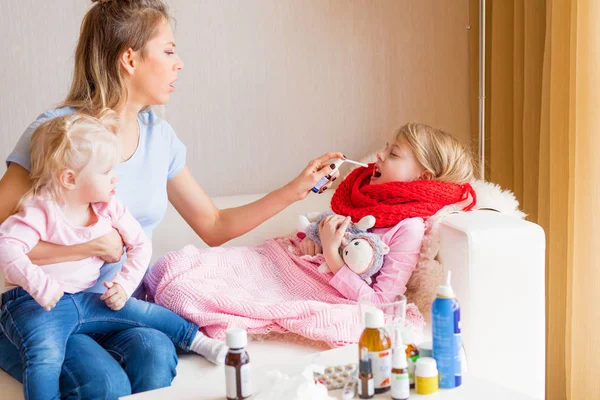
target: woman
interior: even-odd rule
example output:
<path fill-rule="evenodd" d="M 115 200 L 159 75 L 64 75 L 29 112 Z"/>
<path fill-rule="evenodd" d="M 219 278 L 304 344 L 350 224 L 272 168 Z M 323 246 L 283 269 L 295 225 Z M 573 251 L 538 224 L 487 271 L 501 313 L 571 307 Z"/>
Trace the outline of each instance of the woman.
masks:
<path fill-rule="evenodd" d="M 169 23 L 170 19 L 166 5 L 160 0 L 96 0 L 84 17 L 75 55 L 75 66 L 71 88 L 66 100 L 59 108 L 46 112 L 30 125 L 7 160 L 8 168 L 0 183 L 0 222 L 4 221 L 13 211 L 20 198 L 29 188 L 29 144 L 32 131 L 45 120 L 77 111 L 95 116 L 106 107 L 116 110 L 120 117 L 119 135 L 124 160 L 117 168 L 120 180 L 117 186 L 117 196 L 130 210 L 149 236 L 164 216 L 169 200 L 194 231 L 209 245 L 216 246 L 247 232 L 296 201 L 304 198 L 319 179 L 327 175 L 331 179 L 337 175 L 326 162 L 330 158 L 343 156 L 338 153 L 329 153 L 311 162 L 294 180 L 253 203 L 232 209 L 218 210 L 185 167 L 185 148 L 166 121 L 158 119 L 148 106 L 168 103 L 178 73 L 185 66 L 175 51 L 175 41 Z M 171 342 L 163 333 L 145 328 L 135 328 L 116 334 L 93 337 L 77 334 L 69 340 L 60 380 L 62 398 L 113 398 L 170 385 L 176 373 L 177 356 Z M 34 263 L 43 265 L 97 256 L 106 261 L 97 285 L 89 291 L 101 293 L 105 290 L 102 283 L 110 280 L 121 267 L 123 246 L 119 233 L 115 231 L 100 239 L 77 246 L 60 246 L 41 243 L 28 254 Z M 16 348 L 0 333 L 0 367 L 20 381 L 23 367 Z"/>

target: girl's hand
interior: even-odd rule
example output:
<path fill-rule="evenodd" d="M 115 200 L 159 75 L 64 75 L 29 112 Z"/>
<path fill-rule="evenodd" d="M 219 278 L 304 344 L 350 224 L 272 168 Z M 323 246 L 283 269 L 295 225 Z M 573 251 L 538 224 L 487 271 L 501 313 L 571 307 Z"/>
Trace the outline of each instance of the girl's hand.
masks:
<path fill-rule="evenodd" d="M 124 290 L 120 284 L 112 282 L 104 282 L 104 286 L 109 289 L 99 298 L 103 301 L 105 301 L 106 305 L 111 309 L 115 311 L 120 310 L 125 304 L 127 300 L 127 296 Z"/>
<path fill-rule="evenodd" d="M 338 254 L 339 249 L 341 246 L 344 235 L 351 221 L 351 217 L 346 217 L 334 214 L 334 215 L 329 216 L 322 219 L 319 225 L 320 238 L 323 246 L 323 254 Z"/>
<path fill-rule="evenodd" d="M 114 263 L 119 261 L 124 253 L 123 249 L 124 245 L 122 238 L 116 229 L 113 228 L 109 233 L 94 240 L 89 242 L 94 248 L 94 255 L 101 258 L 108 263 Z"/>
<path fill-rule="evenodd" d="M 339 248 L 341 247 L 344 235 L 351 221 L 351 217 L 345 217 L 338 215 L 332 215 L 325 218 L 321 221 L 319 226 L 320 236 L 323 247 L 323 254 L 329 268 L 334 275 L 343 267 L 344 262 L 339 253 Z"/>
<path fill-rule="evenodd" d="M 346 159 L 343 154 L 335 152 L 327 153 L 316 159 L 311 161 L 308 165 L 296 178 L 286 185 L 286 188 L 291 192 L 295 199 L 300 200 L 304 199 L 311 191 L 311 190 L 322 177 L 329 177 L 330 183 L 339 176 L 339 172 L 332 167 L 335 165 L 328 161 L 334 158 Z M 330 184 L 326 184 L 321 188 L 320 193 L 327 189 Z"/>
<path fill-rule="evenodd" d="M 300 244 L 298 245 L 298 249 L 299 249 L 302 255 L 307 255 L 314 256 L 322 253 L 322 248 L 318 245 L 312 240 L 308 238 L 304 238 Z"/>

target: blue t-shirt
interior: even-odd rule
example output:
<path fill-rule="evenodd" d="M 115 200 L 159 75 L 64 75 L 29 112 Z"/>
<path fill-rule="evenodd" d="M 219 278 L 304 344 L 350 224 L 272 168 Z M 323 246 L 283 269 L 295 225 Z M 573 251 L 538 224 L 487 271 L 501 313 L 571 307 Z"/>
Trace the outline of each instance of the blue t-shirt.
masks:
<path fill-rule="evenodd" d="M 167 181 L 176 176 L 186 164 L 186 147 L 177 137 L 173 129 L 166 121 L 160 119 L 153 111 L 149 110 L 139 114 L 138 119 L 140 136 L 137 149 L 130 159 L 118 165 L 115 169 L 120 178 L 117 184 L 116 195 L 129 209 L 132 214 L 139 222 L 147 235 L 152 239 L 152 233 L 164 216 L 168 205 L 167 186 Z M 41 115 L 26 129 L 12 152 L 7 159 L 7 165 L 12 162 L 20 165 L 29 171 L 31 167 L 30 158 L 30 143 L 33 132 L 41 123 L 51 118 L 70 114 L 76 111 L 72 108 L 67 107 L 46 112 Z M 103 285 L 103 281 L 111 281 L 113 276 L 119 271 L 125 259 L 125 255 L 119 262 L 111 264 L 105 264 L 100 271 L 100 276 L 95 286 L 86 291 L 102 293 L 106 290 Z"/>

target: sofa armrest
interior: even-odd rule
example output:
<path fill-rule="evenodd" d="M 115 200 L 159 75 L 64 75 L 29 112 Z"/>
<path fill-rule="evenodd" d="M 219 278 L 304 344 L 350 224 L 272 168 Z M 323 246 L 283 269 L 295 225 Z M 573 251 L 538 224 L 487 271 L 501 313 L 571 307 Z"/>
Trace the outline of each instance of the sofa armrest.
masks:
<path fill-rule="evenodd" d="M 462 333 L 470 374 L 495 382 L 536 398 L 544 398 L 545 376 L 545 237 L 543 229 L 536 224 L 492 211 L 481 210 L 447 216 L 440 226 L 440 244 L 439 259 L 446 269 L 452 271 L 452 284 L 461 306 Z"/>

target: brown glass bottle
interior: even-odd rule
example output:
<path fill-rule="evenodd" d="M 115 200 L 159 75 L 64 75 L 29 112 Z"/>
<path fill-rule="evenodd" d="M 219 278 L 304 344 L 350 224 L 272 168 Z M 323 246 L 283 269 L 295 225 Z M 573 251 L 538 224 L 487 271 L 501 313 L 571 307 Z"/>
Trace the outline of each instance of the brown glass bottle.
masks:
<path fill-rule="evenodd" d="M 247 342 L 246 330 L 235 328 L 226 331 L 226 339 L 229 350 L 225 359 L 226 385 L 226 396 L 227 400 L 243 400 L 252 397 L 252 391 L 250 375 L 250 359 L 245 349 Z"/>
<path fill-rule="evenodd" d="M 373 373 L 375 394 L 383 393 L 390 390 L 391 382 L 391 367 L 392 361 L 391 340 L 387 332 L 383 327 L 384 317 L 383 312 L 378 309 L 367 311 L 365 315 L 365 328 L 359 340 L 359 349 L 367 348 Z M 359 358 L 362 359 L 362 354 L 359 354 Z"/>

